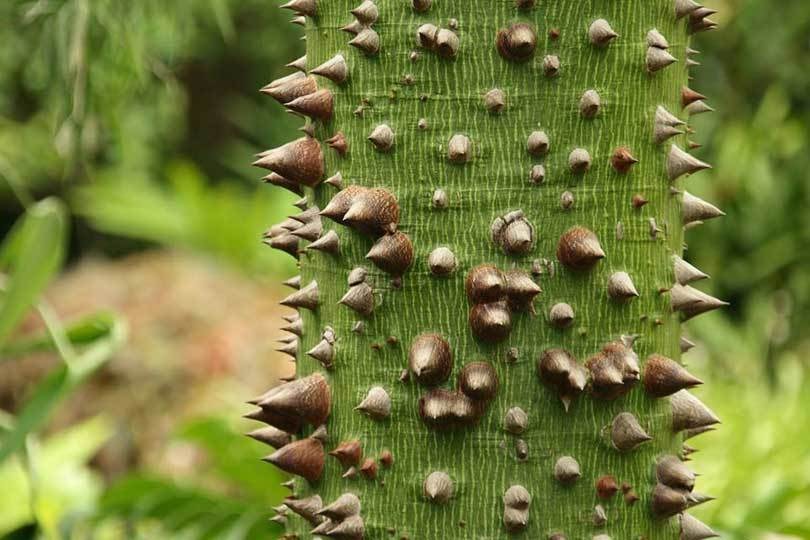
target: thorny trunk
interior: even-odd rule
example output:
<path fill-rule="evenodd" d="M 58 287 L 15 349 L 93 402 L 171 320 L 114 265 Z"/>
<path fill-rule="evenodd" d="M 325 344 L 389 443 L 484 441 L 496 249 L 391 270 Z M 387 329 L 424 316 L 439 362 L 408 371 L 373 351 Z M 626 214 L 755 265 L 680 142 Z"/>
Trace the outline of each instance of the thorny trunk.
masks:
<path fill-rule="evenodd" d="M 701 539 L 715 534 L 684 511 L 708 498 L 693 490 L 694 476 L 681 462 L 690 452 L 682 441 L 718 422 L 711 411 L 685 390 L 700 383 L 678 363 L 689 343 L 681 339 L 681 321 L 724 304 L 687 284 L 706 276 L 680 259 L 685 229 L 722 212 L 683 191 L 684 177 L 709 166 L 682 150 L 698 146 L 689 140 L 688 116 L 709 109 L 687 83 L 692 57 L 688 35 L 714 27 L 708 10 L 688 0 L 556 1 L 408 0 L 294 0 L 287 5 L 306 28 L 307 56 L 290 64 L 299 71 L 262 89 L 292 110 L 310 118 L 301 140 L 262 154 L 256 164 L 272 171 L 267 181 L 303 194 L 302 213 L 267 231 L 267 243 L 300 257 L 301 275 L 288 283 L 298 289 L 283 303 L 301 312 L 288 318 L 291 339 L 281 348 L 297 359 L 297 379 L 258 397 L 259 410 L 249 416 L 272 425 L 251 435 L 279 448 L 267 460 L 301 477 L 291 484 L 292 496 L 274 519 L 288 524 L 288 537 L 448 539 L 544 538 Z"/>

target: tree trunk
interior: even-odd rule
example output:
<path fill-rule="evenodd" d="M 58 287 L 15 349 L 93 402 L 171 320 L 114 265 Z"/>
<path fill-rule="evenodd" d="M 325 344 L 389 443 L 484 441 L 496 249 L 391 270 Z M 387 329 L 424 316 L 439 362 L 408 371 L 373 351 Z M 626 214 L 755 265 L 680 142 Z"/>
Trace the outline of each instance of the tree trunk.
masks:
<path fill-rule="evenodd" d="M 256 163 L 273 171 L 267 181 L 304 193 L 303 213 L 267 231 L 267 242 L 300 257 L 300 284 L 284 304 L 301 311 L 289 319 L 292 340 L 281 347 L 297 359 L 297 379 L 262 396 L 252 417 L 296 435 L 296 442 L 270 427 L 252 435 L 280 448 L 267 460 L 296 475 L 292 498 L 275 519 L 288 523 L 288 538 L 311 538 L 311 530 L 332 538 L 537 538 L 696 539 L 714 535 L 684 510 L 703 501 L 681 461 L 690 450 L 682 442 L 718 420 L 684 389 L 700 383 L 680 366 L 682 320 L 723 304 L 686 284 L 703 275 L 681 260 L 684 227 L 718 215 L 719 210 L 682 191 L 685 176 L 709 166 L 688 154 L 688 115 L 704 109 L 701 96 L 686 88 L 690 63 L 689 34 L 713 27 L 708 11 L 687 0 L 546 1 L 482 0 L 381 0 L 357 4 L 344 0 L 294 0 L 287 6 L 306 19 L 307 56 L 293 66 L 310 70 L 272 83 L 262 90 L 311 120 L 298 142 L 264 153 Z"/>

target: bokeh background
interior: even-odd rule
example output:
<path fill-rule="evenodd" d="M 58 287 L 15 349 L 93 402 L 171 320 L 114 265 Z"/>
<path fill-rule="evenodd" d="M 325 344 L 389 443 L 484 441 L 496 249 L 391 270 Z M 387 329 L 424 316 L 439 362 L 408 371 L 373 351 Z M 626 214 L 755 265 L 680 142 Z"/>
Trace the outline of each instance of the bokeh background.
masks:
<path fill-rule="evenodd" d="M 303 54 L 302 30 L 269 0 L 1 0 L 0 9 L 0 271 L 0 538 L 276 538 L 281 528 L 267 521 L 268 509 L 282 500 L 281 476 L 255 458 L 264 448 L 239 434 L 250 425 L 239 421 L 241 400 L 278 381 L 281 359 L 273 349 L 280 321 L 278 281 L 293 274 L 292 260 L 260 244 L 260 232 L 290 211 L 294 197 L 261 185 L 249 164 L 254 153 L 290 140 L 299 123 L 255 89 L 290 70 L 282 66 Z M 699 345 L 687 355 L 690 369 L 708 382 L 698 393 L 723 419 L 722 429 L 694 440 L 693 467 L 702 475 L 698 487 L 718 499 L 694 512 L 733 540 L 810 539 L 810 335 L 810 20 L 807 0 L 712 0 L 721 29 L 696 38 L 702 66 L 694 70 L 693 88 L 711 97 L 717 112 L 695 118 L 700 156 L 716 166 L 689 189 L 724 208 L 728 216 L 688 233 L 689 259 L 713 276 L 708 291 L 733 305 L 689 323 L 687 332 Z"/>

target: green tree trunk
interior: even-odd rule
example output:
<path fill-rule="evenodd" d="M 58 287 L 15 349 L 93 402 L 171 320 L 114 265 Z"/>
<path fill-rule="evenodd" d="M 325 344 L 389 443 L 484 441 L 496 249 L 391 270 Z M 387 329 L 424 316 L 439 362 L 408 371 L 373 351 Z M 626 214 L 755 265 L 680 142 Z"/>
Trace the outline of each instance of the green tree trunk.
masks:
<path fill-rule="evenodd" d="M 307 56 L 294 64 L 309 71 L 270 84 L 263 90 L 311 120 L 302 140 L 262 154 L 257 164 L 273 171 L 267 181 L 304 193 L 303 213 L 267 231 L 267 243 L 300 256 L 301 277 L 286 305 L 299 308 L 302 318 L 290 317 L 291 340 L 281 348 L 297 358 L 297 379 L 262 396 L 252 417 L 296 435 L 296 441 L 270 427 L 252 435 L 281 448 L 266 459 L 305 478 L 294 481 L 293 497 L 275 520 L 287 522 L 288 538 L 311 538 L 311 529 L 333 538 L 532 538 L 696 539 L 714 535 L 682 511 L 706 499 L 693 490 L 693 477 L 680 461 L 689 450 L 681 442 L 718 421 L 683 389 L 699 383 L 680 367 L 681 320 L 723 304 L 686 284 L 702 275 L 681 261 L 684 226 L 718 215 L 716 208 L 683 192 L 684 176 L 708 166 L 688 155 L 688 114 L 700 112 L 704 103 L 688 90 L 689 34 L 712 27 L 707 11 L 686 0 L 518 1 L 511 0 L 407 1 L 292 0 L 289 7 L 305 17 Z"/>

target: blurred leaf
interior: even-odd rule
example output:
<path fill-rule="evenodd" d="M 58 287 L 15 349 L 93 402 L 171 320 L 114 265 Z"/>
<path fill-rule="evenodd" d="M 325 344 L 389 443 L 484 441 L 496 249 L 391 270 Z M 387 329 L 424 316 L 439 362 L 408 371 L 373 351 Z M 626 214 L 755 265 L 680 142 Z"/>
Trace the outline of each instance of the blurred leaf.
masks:
<path fill-rule="evenodd" d="M 261 188 L 252 192 L 234 185 L 209 186 L 196 168 L 188 162 L 177 162 L 168 169 L 169 188 L 150 181 L 129 182 L 124 186 L 120 182 L 110 181 L 86 186 L 76 193 L 76 211 L 89 219 L 95 228 L 112 234 L 190 249 L 210 254 L 244 269 L 254 271 L 272 269 L 279 271 L 291 268 L 293 259 L 260 243 L 260 233 L 268 226 L 268 216 L 281 214 L 283 206 L 290 198 Z"/>
<path fill-rule="evenodd" d="M 101 491 L 102 483 L 95 472 L 89 470 L 86 464 L 112 435 L 112 424 L 102 417 L 95 417 L 68 428 L 50 437 L 40 445 L 33 445 L 28 457 L 32 463 L 33 477 L 28 476 L 19 457 L 0 464 L 0 506 L 0 535 L 20 528 L 36 520 L 41 528 L 52 538 L 59 537 L 56 533 L 59 523 L 68 511 L 91 511 Z M 36 495 L 32 502 L 32 492 Z"/>
<path fill-rule="evenodd" d="M 143 475 L 133 475 L 112 486 L 101 500 L 98 520 L 123 519 L 137 523 L 154 521 L 159 523 L 169 538 L 223 539 L 246 540 L 270 538 L 277 538 L 282 528 L 266 521 L 267 508 L 262 503 L 243 501 L 190 486 L 184 486 L 167 479 Z"/>
<path fill-rule="evenodd" d="M 7 275 L 5 289 L 0 296 L 0 346 L 5 342 L 14 328 L 35 302 L 45 287 L 60 268 L 64 259 L 67 230 L 66 210 L 60 201 L 53 198 L 49 198 L 35 204 L 25 213 L 5 239 L 0 249 L 0 271 Z"/>
<path fill-rule="evenodd" d="M 72 346 L 79 347 L 88 345 L 110 333 L 116 323 L 116 316 L 109 312 L 99 312 L 83 318 L 74 323 L 69 324 L 64 330 L 65 336 Z M 55 350 L 55 342 L 53 336 L 45 331 L 43 335 L 21 339 L 7 344 L 5 348 L 0 349 L 0 361 L 7 360 L 15 356 L 50 350 Z"/>
<path fill-rule="evenodd" d="M 213 467 L 215 473 L 222 479 L 227 481 L 256 500 L 263 500 L 276 505 L 287 494 L 280 485 L 286 478 L 274 467 L 268 467 L 256 457 L 263 451 L 268 452 L 271 448 L 234 431 L 225 420 L 218 418 L 197 419 L 184 427 L 178 435 L 183 439 L 194 443 L 205 451 Z"/>
<path fill-rule="evenodd" d="M 125 327 L 122 321 L 115 319 L 108 333 L 102 336 L 91 344 L 69 364 L 62 364 L 47 375 L 34 389 L 31 396 L 18 415 L 13 428 L 0 439 L 0 463 L 23 447 L 28 434 L 40 428 L 47 420 L 50 413 L 58 403 L 97 369 L 106 362 L 123 342 L 126 334 Z"/>

